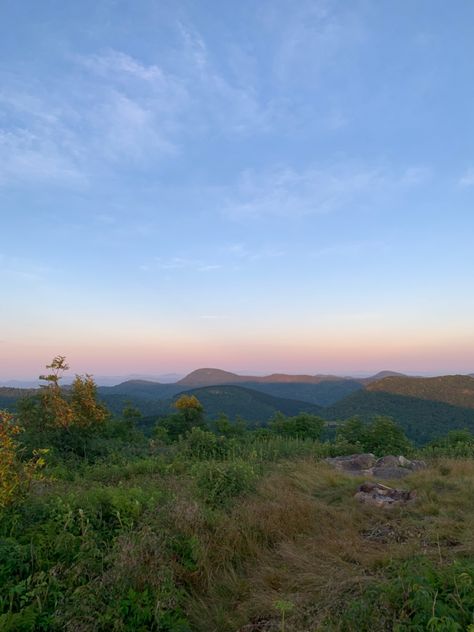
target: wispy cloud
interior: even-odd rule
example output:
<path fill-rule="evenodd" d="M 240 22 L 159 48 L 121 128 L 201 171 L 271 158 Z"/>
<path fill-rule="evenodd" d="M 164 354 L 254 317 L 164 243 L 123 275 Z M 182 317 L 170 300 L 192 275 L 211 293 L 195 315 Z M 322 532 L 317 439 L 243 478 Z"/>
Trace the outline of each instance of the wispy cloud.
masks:
<path fill-rule="evenodd" d="M 207 263 L 199 259 L 184 258 L 176 256 L 177 257 L 165 258 L 155 258 L 155 266 L 159 269 L 168 271 L 177 270 L 191 270 L 199 272 L 209 272 L 217 270 L 221 268 L 221 264 L 212 263 Z"/>
<path fill-rule="evenodd" d="M 13 257 L 0 253 L 0 278 L 4 281 L 9 279 L 15 282 L 23 282 L 35 284 L 46 280 L 51 270 L 46 266 L 30 260 L 19 257 Z"/>
<path fill-rule="evenodd" d="M 288 167 L 281 167 L 263 172 L 248 170 L 242 173 L 236 186 L 228 191 L 227 200 L 223 210 L 224 214 L 234 219 L 244 219 L 274 217 L 289 218 L 328 213 L 345 208 L 360 208 L 395 190 L 423 183 L 428 171 L 418 167 L 408 169 L 400 173 L 394 173 L 382 167 L 355 167 L 348 165 L 335 165 L 327 167 L 315 167 L 299 170 Z"/>
<path fill-rule="evenodd" d="M 459 184 L 464 187 L 467 187 L 474 186 L 474 167 L 467 169 L 465 173 L 463 174 L 459 180 Z"/>
<path fill-rule="evenodd" d="M 368 251 L 377 251 L 379 252 L 387 249 L 387 244 L 380 241 L 359 241 L 361 242 L 345 243 L 341 243 L 335 244 L 321 248 L 309 254 L 313 258 L 336 257 L 348 257 L 364 255 L 365 256 Z"/>
<path fill-rule="evenodd" d="M 274 61 L 273 71 L 278 79 L 283 82 L 292 81 L 303 75 L 314 80 L 325 70 L 333 70 L 335 59 L 344 54 L 348 54 L 364 39 L 364 30 L 356 11 L 348 7 L 341 9 L 342 6 L 328 0 L 303 0 L 296 5 L 286 0 L 278 0 L 274 2 L 264 3 L 260 10 L 260 19 L 266 31 L 273 34 L 278 43 L 273 57 Z M 283 13 L 286 19 L 280 19 Z"/>
<path fill-rule="evenodd" d="M 56 184 L 65 184 L 77 186 L 85 184 L 85 177 L 71 155 L 70 156 L 64 146 L 55 142 L 53 138 L 46 135 L 39 135 L 35 132 L 22 129 L 11 131 L 0 131 L 0 186 L 9 183 L 28 182 L 32 183 L 46 181 Z"/>
<path fill-rule="evenodd" d="M 221 249 L 224 254 L 240 261 L 244 261 L 253 262 L 270 258 L 280 257 L 285 255 L 285 251 L 280 248 L 272 246 L 265 246 L 257 248 L 251 248 L 243 243 L 233 243 Z"/>

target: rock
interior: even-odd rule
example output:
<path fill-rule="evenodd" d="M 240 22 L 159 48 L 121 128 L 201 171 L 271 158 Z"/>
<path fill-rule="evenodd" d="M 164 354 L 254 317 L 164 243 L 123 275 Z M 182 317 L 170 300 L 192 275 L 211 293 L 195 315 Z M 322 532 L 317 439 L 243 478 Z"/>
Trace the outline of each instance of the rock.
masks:
<path fill-rule="evenodd" d="M 374 465 L 376 461 L 375 455 L 371 453 L 365 453 L 363 454 L 354 454 L 352 455 L 335 457 L 325 459 L 328 463 L 337 469 L 349 472 L 350 473 L 360 473 L 371 469 Z"/>
<path fill-rule="evenodd" d="M 383 508 L 406 504 L 412 501 L 416 498 L 416 492 L 388 487 L 380 483 L 366 482 L 359 486 L 358 490 L 354 496 L 359 502 Z"/>
<path fill-rule="evenodd" d="M 383 466 L 381 467 L 374 467 L 371 472 L 374 477 L 379 478 L 386 480 L 393 479 L 398 479 L 403 478 L 412 472 L 406 468 L 394 466 Z"/>
<path fill-rule="evenodd" d="M 388 467 L 400 467 L 400 457 L 395 456 L 391 455 L 387 455 L 378 459 L 375 464 L 375 467 L 379 468 Z M 404 460 L 407 461 L 407 459 Z"/>
<path fill-rule="evenodd" d="M 405 456 L 400 455 L 398 458 L 398 462 L 401 467 L 410 468 L 412 462 L 404 457 Z"/>
<path fill-rule="evenodd" d="M 425 462 L 418 460 L 411 461 L 403 456 L 387 455 L 377 459 L 370 453 L 348 455 L 325 459 L 328 463 L 337 469 L 346 473 L 354 475 L 372 475 L 379 478 L 385 479 L 397 479 L 402 478 L 415 471 L 425 468 L 426 466 Z"/>

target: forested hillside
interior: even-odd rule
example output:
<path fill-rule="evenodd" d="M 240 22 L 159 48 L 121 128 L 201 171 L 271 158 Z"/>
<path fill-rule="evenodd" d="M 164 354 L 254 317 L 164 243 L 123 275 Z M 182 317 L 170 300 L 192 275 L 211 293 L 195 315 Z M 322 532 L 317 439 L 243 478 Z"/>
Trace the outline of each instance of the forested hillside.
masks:
<path fill-rule="evenodd" d="M 370 383 L 367 387 L 367 391 L 381 392 L 385 392 L 432 401 L 436 401 L 466 408 L 474 408 L 474 378 L 470 376 L 458 375 L 449 375 L 429 378 L 415 378 L 392 376 Z"/>

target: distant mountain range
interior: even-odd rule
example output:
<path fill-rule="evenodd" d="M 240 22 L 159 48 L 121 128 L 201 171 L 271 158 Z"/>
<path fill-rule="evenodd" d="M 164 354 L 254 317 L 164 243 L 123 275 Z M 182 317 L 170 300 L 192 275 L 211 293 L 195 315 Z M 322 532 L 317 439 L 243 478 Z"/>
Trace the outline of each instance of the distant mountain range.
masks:
<path fill-rule="evenodd" d="M 179 381 L 178 384 L 190 387 L 209 386 L 223 384 L 254 383 L 296 383 L 317 384 L 328 381 L 332 382 L 344 380 L 359 382 L 362 384 L 368 383 L 389 376 L 401 376 L 402 374 L 390 371 L 382 371 L 373 376 L 365 378 L 342 377 L 340 376 L 323 374 L 311 375 L 297 375 L 277 373 L 264 376 L 257 376 L 241 375 L 219 369 L 211 368 L 201 368 L 192 372 Z"/>
<path fill-rule="evenodd" d="M 319 415 L 323 414 L 324 408 L 309 402 L 269 395 L 252 389 L 233 385 L 216 385 L 214 386 L 202 387 L 186 391 L 187 394 L 196 396 L 210 417 L 215 417 L 222 412 L 228 415 L 231 419 L 240 416 L 251 422 L 257 422 L 266 421 L 278 411 L 291 416 L 303 412 L 307 412 Z"/>
<path fill-rule="evenodd" d="M 184 392 L 196 395 L 202 403 L 209 418 L 214 418 L 221 412 L 233 419 L 238 415 L 252 422 L 266 423 L 278 410 L 290 416 L 303 411 L 311 412 L 331 421 L 337 421 L 356 415 L 366 419 L 376 414 L 390 415 L 404 427 L 409 437 L 418 442 L 425 442 L 454 428 L 468 427 L 474 431 L 474 375 L 454 375 L 429 378 L 408 376 L 390 371 L 384 371 L 367 378 L 356 378 L 327 375 L 297 375 L 275 374 L 267 376 L 245 376 L 217 369 L 204 368 L 193 372 L 175 383 L 164 383 L 139 379 L 129 380 L 114 386 L 102 386 L 98 388 L 99 396 L 114 414 L 120 414 L 126 405 L 136 406 L 151 424 L 157 416 L 169 413 L 173 408 L 173 402 L 179 394 Z M 0 388 L 0 407 L 14 409 L 18 398 L 36 392 L 32 389 Z"/>

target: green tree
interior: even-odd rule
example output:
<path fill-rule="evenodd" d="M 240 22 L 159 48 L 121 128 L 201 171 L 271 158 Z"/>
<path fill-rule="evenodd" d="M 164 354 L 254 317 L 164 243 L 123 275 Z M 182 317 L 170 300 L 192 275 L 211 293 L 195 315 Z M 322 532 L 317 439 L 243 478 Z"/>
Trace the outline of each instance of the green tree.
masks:
<path fill-rule="evenodd" d="M 365 446 L 366 440 L 366 426 L 359 417 L 353 417 L 338 425 L 336 432 L 336 443 L 347 443 L 353 445 Z"/>
<path fill-rule="evenodd" d="M 372 422 L 367 426 L 365 444 L 365 449 L 379 456 L 389 454 L 403 454 L 411 450 L 413 446 L 406 436 L 403 430 L 392 418 L 384 416 L 376 416 Z"/>
<path fill-rule="evenodd" d="M 325 424 L 324 420 L 317 416 L 304 412 L 292 417 L 286 417 L 281 413 L 277 413 L 269 423 L 269 428 L 274 433 L 283 436 L 295 438 L 309 438 L 317 441 L 321 436 Z"/>
<path fill-rule="evenodd" d="M 158 424 L 158 428 L 165 428 L 168 438 L 175 440 L 184 436 L 194 428 L 207 428 L 204 419 L 204 410 L 202 405 L 195 396 L 181 395 L 173 405 L 178 411 L 169 415 L 160 420 Z"/>
<path fill-rule="evenodd" d="M 84 428 L 91 427 L 103 424 L 109 416 L 109 414 L 105 406 L 98 402 L 97 397 L 97 387 L 91 375 L 87 374 L 84 376 L 76 375 L 71 390 L 70 402 L 73 414 L 73 424 Z"/>

